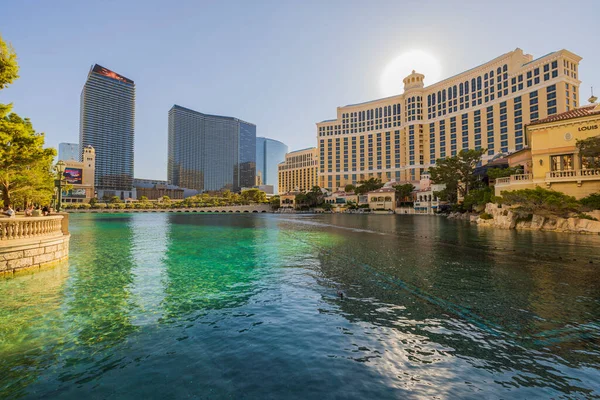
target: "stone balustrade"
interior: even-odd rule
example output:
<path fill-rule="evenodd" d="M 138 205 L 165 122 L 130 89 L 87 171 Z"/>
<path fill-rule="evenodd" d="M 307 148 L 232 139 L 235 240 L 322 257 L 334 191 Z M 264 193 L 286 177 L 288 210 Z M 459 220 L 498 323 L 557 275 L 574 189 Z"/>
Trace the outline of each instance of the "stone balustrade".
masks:
<path fill-rule="evenodd" d="M 70 235 L 68 231 L 68 213 L 43 217 L 28 217 L 0 218 L 0 275 L 12 274 L 24 270 L 34 270 L 53 265 L 68 258 L 69 244 Z"/>
<path fill-rule="evenodd" d="M 515 174 L 517 175 L 512 175 L 508 177 L 504 177 L 498 178 L 495 181 L 495 185 L 498 186 L 505 186 L 509 185 L 513 183 L 522 183 L 531 181 L 533 178 L 532 174 Z"/>
<path fill-rule="evenodd" d="M 35 217 L 26 217 L 4 218 L 0 218 L 0 240 L 7 240 L 24 239 L 45 236 L 60 236 L 63 234 L 62 227 L 63 215 L 55 215 L 57 216 Z"/>
<path fill-rule="evenodd" d="M 600 180 L 600 169 L 578 169 L 576 170 L 567 170 L 551 171 L 546 174 L 546 181 L 552 182 L 553 181 L 571 181 L 594 180 Z"/>

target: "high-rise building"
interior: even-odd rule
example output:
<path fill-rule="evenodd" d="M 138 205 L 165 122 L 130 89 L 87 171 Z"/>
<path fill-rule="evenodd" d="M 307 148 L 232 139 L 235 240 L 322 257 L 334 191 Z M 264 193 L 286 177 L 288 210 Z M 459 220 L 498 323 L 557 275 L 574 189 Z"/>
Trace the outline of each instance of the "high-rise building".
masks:
<path fill-rule="evenodd" d="M 169 110 L 168 127 L 168 180 L 177 186 L 202 191 L 215 191 L 228 189 L 237 192 L 243 187 L 251 187 L 255 185 L 256 163 L 256 126 L 236 118 L 205 114 L 176 105 Z"/>
<path fill-rule="evenodd" d="M 68 161 L 69 160 L 79 161 L 81 157 L 79 153 L 79 143 L 59 143 L 58 156 L 58 160 Z"/>
<path fill-rule="evenodd" d="M 277 140 L 261 137 L 256 137 L 256 185 L 272 185 L 276 194 L 278 189 L 278 164 L 285 160 L 285 155 L 288 151 L 288 146 Z"/>
<path fill-rule="evenodd" d="M 100 198 L 108 196 L 118 196 L 122 199 L 132 197 L 134 166 L 134 130 L 135 108 L 135 85 L 133 81 L 101 66 L 96 64 L 91 68 L 81 94 L 80 127 L 80 144 L 83 149 L 90 145 L 95 148 L 96 154 L 95 185 Z"/>
<path fill-rule="evenodd" d="M 293 191 L 308 191 L 318 184 L 318 150 L 314 147 L 295 151 L 286 154 L 284 162 L 278 165 L 279 174 L 278 187 L 279 193 L 281 194 Z"/>
<path fill-rule="evenodd" d="M 426 87 L 423 83 L 424 75 L 414 72 L 404 79 L 404 94 L 337 108 L 337 118 L 317 123 L 317 135 L 319 146 L 319 186 L 333 190 L 373 177 L 385 181 L 418 181 L 422 172 L 434 164 L 437 159 L 455 155 L 462 149 L 487 149 L 484 162 L 500 153 L 509 153 L 523 148 L 525 144 L 524 126 L 531 122 L 575 108 L 579 102 L 578 64 L 582 58 L 566 50 L 553 52 L 537 59 L 517 49 L 472 69 Z"/>

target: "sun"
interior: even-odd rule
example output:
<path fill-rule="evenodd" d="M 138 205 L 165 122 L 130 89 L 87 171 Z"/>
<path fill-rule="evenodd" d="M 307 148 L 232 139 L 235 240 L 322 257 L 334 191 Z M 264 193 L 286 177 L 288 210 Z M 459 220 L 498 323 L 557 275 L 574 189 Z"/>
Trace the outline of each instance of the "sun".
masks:
<path fill-rule="evenodd" d="M 403 92 L 403 79 L 407 76 L 414 70 L 419 73 L 425 75 L 424 81 L 425 85 L 429 85 L 438 81 L 441 79 L 441 65 L 437 59 L 429 53 L 421 50 L 412 50 L 402 54 L 391 61 L 385 68 L 381 77 L 380 86 L 382 96 L 386 97 L 396 95 Z"/>

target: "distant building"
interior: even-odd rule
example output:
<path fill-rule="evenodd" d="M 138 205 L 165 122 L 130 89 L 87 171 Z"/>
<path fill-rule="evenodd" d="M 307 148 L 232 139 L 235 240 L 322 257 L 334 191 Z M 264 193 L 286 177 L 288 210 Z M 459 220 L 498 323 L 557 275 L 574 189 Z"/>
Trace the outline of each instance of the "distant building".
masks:
<path fill-rule="evenodd" d="M 94 185 L 95 175 L 95 148 L 88 146 L 83 149 L 82 157 L 82 161 L 78 161 L 70 159 L 64 160 L 65 164 L 64 179 L 71 189 L 62 193 L 62 201 L 66 203 L 87 203 L 90 199 L 95 197 L 95 189 Z"/>
<path fill-rule="evenodd" d="M 169 110 L 168 134 L 168 179 L 175 185 L 201 191 L 218 191 L 228 189 L 238 193 L 242 187 L 251 187 L 255 185 L 256 167 L 256 125 L 235 118 L 205 114 L 176 105 Z"/>
<path fill-rule="evenodd" d="M 529 147 L 523 149 L 508 156 L 508 162 L 511 167 L 520 167 L 522 173 L 503 178 L 495 179 L 495 196 L 501 196 L 502 192 L 523 189 L 531 189 L 538 187 L 555 190 L 580 199 L 594 193 L 600 192 L 600 158 L 582 156 L 577 145 L 577 141 L 600 136 L 600 104 L 593 103 L 563 113 L 545 118 L 528 125 L 526 130 Z M 591 101 L 597 100 L 592 97 Z"/>
<path fill-rule="evenodd" d="M 369 209 L 377 211 L 377 210 L 384 211 L 395 211 L 397 207 L 396 198 L 396 190 L 392 187 L 383 187 L 367 193 L 368 199 Z"/>
<path fill-rule="evenodd" d="M 297 195 L 303 193 L 299 191 L 289 191 L 287 192 L 281 192 L 280 195 L 280 208 L 284 208 L 295 209 L 297 205 L 296 201 L 296 197 Z"/>
<path fill-rule="evenodd" d="M 500 153 L 506 154 L 522 149 L 525 145 L 524 125 L 576 108 L 579 103 L 579 88 L 580 84 L 578 67 L 581 57 L 567 50 L 554 51 L 537 59 L 517 48 L 492 60 L 439 82 L 424 87 L 425 76 L 414 71 L 404 79 L 404 91 L 398 86 L 398 95 L 337 108 L 335 118 L 317 123 L 317 134 L 319 150 L 319 186 L 333 190 L 371 178 L 377 178 L 385 182 L 392 180 L 418 182 L 422 173 L 435 163 L 437 159 L 456 155 L 461 149 L 487 149 L 483 163 Z"/>
<path fill-rule="evenodd" d="M 67 160 L 79 161 L 81 157 L 80 152 L 79 143 L 59 143 L 58 154 L 58 160 L 69 161 Z"/>
<path fill-rule="evenodd" d="M 278 190 L 278 164 L 285 160 L 285 155 L 288 151 L 288 146 L 281 142 L 276 140 L 262 137 L 256 137 L 256 185 L 272 185 L 276 194 Z"/>
<path fill-rule="evenodd" d="M 184 189 L 171 184 L 167 181 L 159 180 L 142 179 L 134 178 L 133 183 L 135 194 L 135 198 L 139 200 L 144 195 L 148 200 L 157 200 L 167 196 L 172 200 L 179 200 L 184 199 Z"/>
<path fill-rule="evenodd" d="M 310 191 L 313 187 L 318 185 L 318 152 L 317 148 L 313 147 L 291 152 L 285 155 L 285 162 L 278 164 L 279 176 L 279 194 L 293 191 Z"/>
<path fill-rule="evenodd" d="M 122 199 L 132 197 L 134 165 L 134 131 L 135 109 L 135 85 L 133 81 L 101 66 L 96 64 L 90 70 L 81 94 L 80 127 L 80 145 L 84 148 L 89 145 L 93 146 L 96 152 L 95 184 L 99 198 L 116 196 Z"/>
<path fill-rule="evenodd" d="M 415 214 L 434 214 L 439 211 L 440 205 L 446 203 L 440 201 L 436 194 L 436 193 L 441 191 L 445 188 L 445 184 L 435 184 L 431 182 L 429 173 L 422 173 L 420 181 L 419 188 L 413 192 L 414 199 L 413 208 Z"/>

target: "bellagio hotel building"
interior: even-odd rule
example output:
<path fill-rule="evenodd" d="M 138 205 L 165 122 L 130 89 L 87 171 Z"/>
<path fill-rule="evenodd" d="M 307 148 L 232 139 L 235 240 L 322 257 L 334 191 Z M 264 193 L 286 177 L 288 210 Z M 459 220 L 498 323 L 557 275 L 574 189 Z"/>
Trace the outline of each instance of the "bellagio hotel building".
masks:
<path fill-rule="evenodd" d="M 557 51 L 534 60 L 519 48 L 479 66 L 427 87 L 423 83 L 424 75 L 414 72 L 404 79 L 404 94 L 337 108 L 337 119 L 317 122 L 319 161 L 319 186 L 333 190 L 373 177 L 384 181 L 418 181 L 422 173 L 435 163 L 437 159 L 455 155 L 462 149 L 487 149 L 484 161 L 500 153 L 509 153 L 525 147 L 524 126 L 529 123 L 577 107 L 579 103 L 578 63 L 582 58 L 566 50 Z"/>

